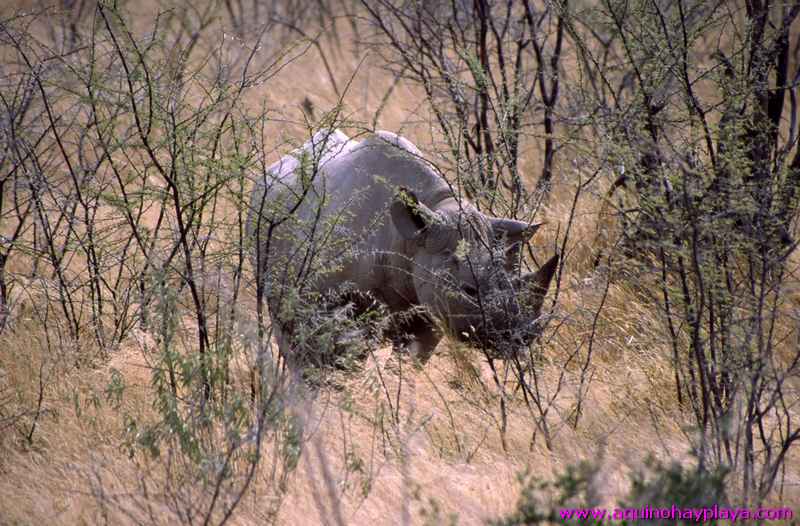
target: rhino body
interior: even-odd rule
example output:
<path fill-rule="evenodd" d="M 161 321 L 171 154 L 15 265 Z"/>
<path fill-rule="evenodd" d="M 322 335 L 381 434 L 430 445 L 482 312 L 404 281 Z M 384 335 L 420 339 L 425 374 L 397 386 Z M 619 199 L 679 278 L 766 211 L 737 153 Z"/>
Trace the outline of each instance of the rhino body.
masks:
<path fill-rule="evenodd" d="M 535 232 L 537 225 L 486 216 L 464 199 L 459 199 L 447 182 L 408 140 L 389 132 L 379 132 L 357 143 L 338 130 L 321 130 L 300 149 L 271 166 L 253 191 L 247 232 L 254 242 L 257 273 L 278 331 L 279 347 L 284 356 L 292 355 L 297 324 L 305 322 L 290 311 L 306 294 L 321 298 L 326 292 L 345 287 L 349 299 L 357 298 L 348 314 L 353 316 L 376 303 L 398 317 L 390 334 L 395 347 L 405 347 L 424 363 L 447 331 L 460 338 L 483 344 L 505 356 L 537 334 L 540 307 L 559 259 L 555 255 L 535 274 L 520 277 L 514 272 L 520 244 Z"/>

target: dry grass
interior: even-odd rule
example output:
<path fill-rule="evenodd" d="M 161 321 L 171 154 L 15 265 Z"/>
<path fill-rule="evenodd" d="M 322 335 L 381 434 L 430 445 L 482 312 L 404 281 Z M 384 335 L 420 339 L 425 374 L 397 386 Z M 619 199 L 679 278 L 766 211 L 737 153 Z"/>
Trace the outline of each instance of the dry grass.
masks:
<path fill-rule="evenodd" d="M 557 312 L 565 324 L 544 349 L 540 372 L 543 393 L 554 393 L 563 370 L 565 380 L 548 418 L 554 445 L 548 450 L 539 434 L 534 442 L 532 418 L 519 399 L 510 405 L 504 449 L 500 431 L 499 397 L 487 365 L 473 352 L 445 343 L 424 370 L 415 370 L 383 349 L 367 361 L 362 374 L 341 376 L 339 388 L 324 389 L 306 415 L 311 432 L 277 515 L 278 524 L 332 524 L 338 516 L 346 524 L 422 523 L 437 509 L 442 517 L 456 514 L 461 524 L 477 524 L 512 510 L 520 493 L 517 475 L 526 469 L 543 480 L 584 459 L 601 462 L 601 496 L 609 503 L 627 490 L 627 472 L 650 454 L 662 459 L 687 460 L 686 419 L 678 408 L 673 382 L 669 348 L 657 313 L 622 280 L 612 283 L 595 328 L 591 380 L 585 387 L 582 417 L 576 429 L 571 424 L 580 385 L 580 369 L 574 362 L 564 370 L 565 360 L 580 345 L 583 358 L 603 292 L 603 278 L 592 269 L 601 201 L 588 192 L 578 203 Z M 155 472 L 154 465 L 131 459 L 123 445 L 125 413 L 146 420 L 154 414 L 149 392 L 151 375 L 143 342 L 148 336 L 135 337 L 105 359 L 91 349 L 69 349 L 46 338 L 56 333 L 41 320 L 21 313 L 16 324 L 0 336 L 0 401 L 9 400 L 11 411 L 27 412 L 14 427 L 0 430 L 0 524 L 115 524 L 148 519 L 141 509 L 143 474 Z M 338 86 L 350 85 L 341 102 L 334 94 L 318 56 L 310 49 L 246 101 L 255 107 L 263 103 L 276 114 L 268 148 L 278 158 L 287 139 L 303 140 L 302 98 L 309 97 L 320 114 L 339 105 L 347 119 L 369 125 L 393 79 L 370 58 L 355 57 L 346 41 L 333 61 Z M 378 118 L 378 128 L 401 131 L 424 150 L 436 140 L 417 89 L 401 82 Z M 551 205 L 541 214 L 548 223 L 534 243 L 545 254 L 552 250 L 556 227 L 568 223 L 572 204 L 571 163 L 564 159 Z M 235 524 L 259 524 L 266 520 L 265 502 L 275 495 L 268 476 L 257 478 L 234 519 Z M 786 501 L 800 502 L 800 461 L 795 454 L 788 463 Z M 110 403 L 107 390 L 116 370 L 128 385 L 121 407 Z M 530 146 L 522 165 L 533 178 L 538 171 L 537 148 Z M 169 517 L 154 497 L 155 517 L 168 523 Z M 19 310 L 37 299 L 17 297 Z M 19 276 L 29 269 L 10 267 L 9 272 Z M 240 363 L 240 382 L 245 386 L 245 365 Z M 103 487 L 104 498 L 98 498 L 98 485 Z M 36 422 L 30 442 L 26 436 Z M 121 509 L 136 510 L 131 517 Z"/>

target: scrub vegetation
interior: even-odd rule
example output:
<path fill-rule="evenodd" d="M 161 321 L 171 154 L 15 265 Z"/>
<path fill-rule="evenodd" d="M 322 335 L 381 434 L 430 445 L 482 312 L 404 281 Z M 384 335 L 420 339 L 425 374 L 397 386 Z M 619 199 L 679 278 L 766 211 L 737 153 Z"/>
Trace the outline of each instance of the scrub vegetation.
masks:
<path fill-rule="evenodd" d="M 0 524 L 384 524 L 509 524 L 558 522 L 558 506 L 796 506 L 800 499 L 800 293 L 798 273 L 800 4 L 752 0 L 557 0 L 546 1 L 298 0 L 18 1 L 0 6 Z M 302 227 L 328 234 L 302 248 L 304 262 L 288 280 L 280 318 L 294 321 L 296 344 L 313 353 L 301 375 L 279 352 L 248 225 L 254 184 L 273 177 L 266 168 L 323 129 L 340 129 L 357 141 L 385 129 L 410 139 L 462 197 L 487 215 L 545 224 L 513 253 L 515 272 L 537 272 L 555 252 L 561 256 L 532 341 L 511 357 L 447 337 L 424 366 L 380 338 L 389 325 L 385 308 L 356 309 L 350 297 L 305 295 L 306 285 L 339 264 L 347 247 L 332 222 L 310 222 Z M 279 223 L 296 220 L 290 209 L 268 221 L 257 243 L 267 243 Z M 299 171 L 312 188 L 320 158 L 299 158 Z"/>

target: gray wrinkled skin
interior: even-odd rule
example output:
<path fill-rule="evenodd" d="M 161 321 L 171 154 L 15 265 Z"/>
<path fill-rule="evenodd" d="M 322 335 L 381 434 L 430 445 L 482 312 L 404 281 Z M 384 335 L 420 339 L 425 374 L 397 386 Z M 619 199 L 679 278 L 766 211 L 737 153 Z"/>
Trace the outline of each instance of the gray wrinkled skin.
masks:
<path fill-rule="evenodd" d="M 536 273 L 520 277 L 513 272 L 520 246 L 539 226 L 485 215 L 464 199 L 458 200 L 444 178 L 424 159 L 418 149 L 406 139 L 389 132 L 380 132 L 357 143 L 338 130 L 322 130 L 300 149 L 271 166 L 254 188 L 247 233 L 253 239 L 269 309 L 281 333 L 278 339 L 284 357 L 293 350 L 293 336 L 302 321 L 286 305 L 296 305 L 298 297 L 345 287 L 354 296 L 382 305 L 390 314 L 398 314 L 393 329 L 395 347 L 411 351 L 422 363 L 428 359 L 445 331 L 487 349 L 493 356 L 508 357 L 532 340 L 540 329 L 537 318 L 559 258 L 555 255 Z M 357 314 L 358 308 L 347 311 L 349 317 Z"/>

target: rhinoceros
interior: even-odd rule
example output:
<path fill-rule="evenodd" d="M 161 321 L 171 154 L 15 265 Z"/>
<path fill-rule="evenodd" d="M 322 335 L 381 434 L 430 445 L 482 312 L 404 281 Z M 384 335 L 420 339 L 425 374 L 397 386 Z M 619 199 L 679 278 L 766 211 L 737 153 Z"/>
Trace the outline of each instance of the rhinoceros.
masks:
<path fill-rule="evenodd" d="M 340 130 L 318 131 L 305 145 L 268 168 L 253 189 L 247 232 L 253 241 L 256 272 L 278 333 L 280 353 L 290 358 L 309 312 L 297 310 L 308 297 L 319 303 L 319 311 L 332 312 L 348 299 L 347 317 L 354 317 L 377 305 L 393 318 L 390 336 L 396 350 L 407 350 L 421 363 L 427 361 L 445 333 L 478 345 L 495 357 L 511 357 L 541 331 L 540 309 L 558 264 L 558 254 L 552 256 L 537 272 L 519 275 L 520 247 L 541 225 L 485 215 L 458 193 L 408 139 L 382 130 L 360 141 L 351 140 Z M 344 290 L 332 303 L 329 291 Z"/>

